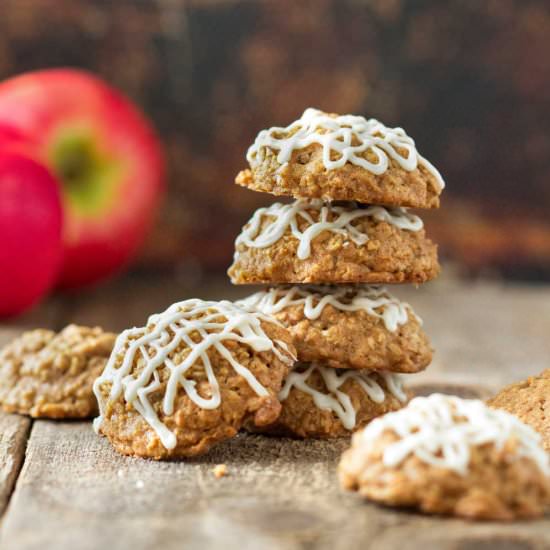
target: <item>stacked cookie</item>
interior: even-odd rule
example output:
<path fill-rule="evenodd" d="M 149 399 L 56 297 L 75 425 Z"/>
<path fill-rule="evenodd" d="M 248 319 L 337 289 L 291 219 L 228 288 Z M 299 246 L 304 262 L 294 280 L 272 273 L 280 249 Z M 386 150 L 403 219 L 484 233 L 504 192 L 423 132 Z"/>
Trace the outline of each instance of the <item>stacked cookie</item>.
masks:
<path fill-rule="evenodd" d="M 438 276 L 437 248 L 425 235 L 421 218 L 408 212 L 405 207 L 436 208 L 444 184 L 437 170 L 417 152 L 414 142 L 401 128 L 388 128 L 379 122 L 352 115 L 339 116 L 308 108 L 300 119 L 284 128 L 277 127 L 261 131 L 246 155 L 250 168 L 237 175 L 236 183 L 254 190 L 292 197 L 295 201 L 258 209 L 237 238 L 234 261 L 228 272 L 233 284 L 268 284 L 267 288 L 240 302 L 243 306 L 275 316 L 292 334 L 299 360 L 287 378 L 279 397 L 283 405 L 281 415 L 269 431 L 306 437 L 340 436 L 364 425 L 377 416 L 402 407 L 409 399 L 398 373 L 414 373 L 425 369 L 431 361 L 431 348 L 420 321 L 408 304 L 399 301 L 383 288 L 374 285 L 390 283 L 422 283 Z"/>

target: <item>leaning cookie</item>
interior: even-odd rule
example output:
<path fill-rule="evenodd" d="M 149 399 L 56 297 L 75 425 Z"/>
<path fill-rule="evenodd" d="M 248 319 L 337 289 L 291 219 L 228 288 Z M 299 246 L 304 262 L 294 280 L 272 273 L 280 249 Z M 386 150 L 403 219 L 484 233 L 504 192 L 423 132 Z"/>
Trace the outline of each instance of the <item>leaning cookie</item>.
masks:
<path fill-rule="evenodd" d="M 37 418 L 56 418 L 61 419 L 86 418 L 97 414 L 97 403 L 92 390 L 93 382 L 102 371 L 112 350 L 116 336 L 101 329 L 70 325 L 58 334 L 52 331 L 40 329 L 27 332 L 6 346 L 0 353 L 0 403 L 3 410 L 28 415 Z"/>
<path fill-rule="evenodd" d="M 492 410 L 480 401 L 434 394 L 426 398 L 415 398 L 403 409 L 376 419 L 363 430 L 354 435 L 351 448 L 343 454 L 338 470 L 341 483 L 345 488 L 357 490 L 363 496 L 386 505 L 416 507 L 425 512 L 439 514 L 449 514 L 474 519 L 509 520 L 542 516 L 550 504 L 550 468 L 548 456 L 540 444 L 540 436 L 528 426 L 515 417 L 503 411 Z"/>
<path fill-rule="evenodd" d="M 257 210 L 236 240 L 234 261 L 228 272 L 233 284 L 274 283 L 400 283 L 404 282 L 421 283 L 435 278 L 439 272 L 436 245 L 426 238 L 421 219 L 403 209 L 389 209 L 379 206 L 362 207 L 353 203 L 341 205 L 325 204 L 319 200 L 299 200 L 287 205 L 276 203 L 269 207 Z"/>
<path fill-rule="evenodd" d="M 330 438 L 349 435 L 354 431 L 364 426 L 373 419 L 388 412 L 397 410 L 403 407 L 411 395 L 403 388 L 400 376 L 390 373 L 350 370 L 334 369 L 314 364 L 297 363 L 287 378 L 279 396 L 282 406 L 281 414 L 275 424 L 264 430 L 270 434 L 306 438 Z"/>
<path fill-rule="evenodd" d="M 326 201 L 345 200 L 365 203 L 424 208 L 435 208 L 439 206 L 439 197 L 444 187 L 444 182 L 436 168 L 418 153 L 414 141 L 400 128 L 388 128 L 375 119 L 366 120 L 362 116 L 329 114 L 310 108 L 303 113 L 302 117 L 285 128 L 276 127 L 261 131 L 247 153 L 250 170 L 244 170 L 236 177 L 236 183 L 254 190 L 301 198 L 318 198 Z"/>
<path fill-rule="evenodd" d="M 431 346 L 422 328 L 421 321 L 414 313 L 409 305 L 398 300 L 383 288 L 359 285 L 337 286 L 323 286 L 296 285 L 275 287 L 260 291 L 239 302 L 245 307 L 258 310 L 265 314 L 272 315 L 290 330 L 300 362 L 316 362 L 332 368 L 364 369 L 410 373 L 419 372 L 430 364 L 432 355 Z"/>
<path fill-rule="evenodd" d="M 159 459 L 199 455 L 207 451 L 213 444 L 235 436 L 245 421 L 260 426 L 273 423 L 280 414 L 281 407 L 277 395 L 288 372 L 295 359 L 295 351 L 289 333 L 273 319 L 259 313 L 250 313 L 227 301 L 216 302 L 193 299 L 174 304 L 161 314 L 151 316 L 145 327 L 126 330 L 118 337 L 112 354 L 104 371 L 93 386 L 100 406 L 100 415 L 94 423 L 96 431 L 108 437 L 115 449 L 122 454 Z"/>
<path fill-rule="evenodd" d="M 530 377 L 526 380 L 508 386 L 503 389 L 494 397 L 487 402 L 490 407 L 504 410 L 516 416 L 542 435 L 542 444 L 546 450 L 550 452 L 550 369 L 547 369 L 537 376 Z"/>

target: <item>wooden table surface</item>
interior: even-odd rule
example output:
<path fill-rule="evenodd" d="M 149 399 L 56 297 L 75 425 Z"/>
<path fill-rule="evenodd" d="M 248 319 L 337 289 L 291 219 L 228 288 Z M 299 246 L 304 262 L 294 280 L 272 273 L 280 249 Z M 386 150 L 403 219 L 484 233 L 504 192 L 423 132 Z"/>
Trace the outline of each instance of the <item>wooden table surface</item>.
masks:
<path fill-rule="evenodd" d="M 273 549 L 316 548 L 325 549 L 494 549 L 521 550 L 550 548 L 550 519 L 510 524 L 474 523 L 394 511 L 361 501 L 356 495 L 340 491 L 334 470 L 347 441 L 303 441 L 242 435 L 218 446 L 202 458 L 178 462 L 159 463 L 116 455 L 106 440 L 95 435 L 89 422 L 32 421 L 22 416 L 0 414 L 0 548 L 5 549 L 169 549 L 176 548 Z M 417 289 L 400 288 L 395 292 L 410 302 L 423 319 L 436 351 L 434 362 L 425 373 L 410 376 L 410 384 L 419 388 L 439 388 L 467 395 L 487 395 L 502 385 L 550 367 L 550 287 L 527 287 L 489 283 L 461 283 L 442 280 Z M 68 323 L 98 324 L 112 331 L 143 323 L 147 316 L 177 300 L 195 296 L 206 298 L 236 298 L 248 289 L 234 289 L 222 280 L 192 285 L 189 272 L 177 279 L 146 276 L 124 278 L 80 297 L 57 297 L 20 320 L 0 326 L 0 346 L 27 328 L 48 327 L 58 329 Z M 228 476 L 217 480 L 211 469 L 222 462 L 228 466 Z"/>

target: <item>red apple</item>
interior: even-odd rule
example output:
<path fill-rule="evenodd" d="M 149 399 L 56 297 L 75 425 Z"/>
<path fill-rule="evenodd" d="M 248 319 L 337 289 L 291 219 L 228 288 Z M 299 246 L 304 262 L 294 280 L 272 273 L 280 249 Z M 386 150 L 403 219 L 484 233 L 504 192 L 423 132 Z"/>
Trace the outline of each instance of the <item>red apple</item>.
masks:
<path fill-rule="evenodd" d="M 58 183 L 46 168 L 21 152 L 0 149 L 0 317 L 14 315 L 23 311 L 38 301 L 55 283 L 61 263 L 63 249 L 62 240 L 62 206 Z"/>
<path fill-rule="evenodd" d="M 29 145 L 30 138 L 24 134 L 18 129 L 8 125 L 4 124 L 0 124 L 0 148 L 4 149 L 7 148 L 11 149 L 18 148 L 21 146 L 25 147 L 25 146 Z"/>
<path fill-rule="evenodd" d="M 0 83 L 0 124 L 27 138 L 35 154 L 58 179 L 62 192 L 65 220 L 63 232 L 64 252 L 58 284 L 63 287 L 75 287 L 101 279 L 117 271 L 132 258 L 151 226 L 164 186 L 164 164 L 160 144 L 149 122 L 122 94 L 90 74 L 74 69 L 53 69 L 24 74 Z"/>

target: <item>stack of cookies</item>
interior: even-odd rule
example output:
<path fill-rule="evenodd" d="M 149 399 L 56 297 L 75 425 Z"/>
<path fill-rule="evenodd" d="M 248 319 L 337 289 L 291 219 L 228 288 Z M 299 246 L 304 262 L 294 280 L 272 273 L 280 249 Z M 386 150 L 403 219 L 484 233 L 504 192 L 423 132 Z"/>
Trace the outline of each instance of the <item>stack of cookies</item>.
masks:
<path fill-rule="evenodd" d="M 285 127 L 276 127 L 261 131 L 246 155 L 250 168 L 238 174 L 235 182 L 250 189 L 294 198 L 294 202 L 279 203 L 257 210 L 236 240 L 234 261 L 228 272 L 233 284 L 267 284 L 265 289 L 240 302 L 248 309 L 272 315 L 291 332 L 298 359 L 279 394 L 283 409 L 276 423 L 267 428 L 274 433 L 304 437 L 327 437 L 343 435 L 367 424 L 371 419 L 404 406 L 411 395 L 403 388 L 401 373 L 414 374 L 430 365 L 432 351 L 421 322 L 409 305 L 398 300 L 379 284 L 422 283 L 438 276 L 437 248 L 425 235 L 421 218 L 407 211 L 406 207 L 437 208 L 444 183 L 438 171 L 418 153 L 413 140 L 400 128 L 388 128 L 376 120 L 350 115 L 339 116 L 308 108 L 300 119 Z"/>

